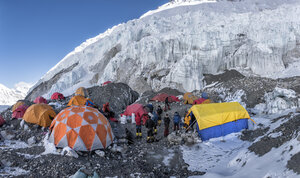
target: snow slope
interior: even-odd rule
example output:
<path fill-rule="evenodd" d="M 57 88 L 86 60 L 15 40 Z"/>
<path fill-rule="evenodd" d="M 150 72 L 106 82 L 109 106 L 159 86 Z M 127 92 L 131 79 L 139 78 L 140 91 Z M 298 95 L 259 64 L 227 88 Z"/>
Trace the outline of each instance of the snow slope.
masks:
<path fill-rule="evenodd" d="M 244 74 L 275 78 L 300 75 L 299 63 L 300 59 L 300 21 L 298 17 L 300 13 L 300 1 L 296 0 L 245 0 L 240 2 L 228 1 L 175 1 L 162 6 L 156 10 L 148 12 L 139 19 L 135 19 L 116 26 L 93 38 L 89 39 L 63 58 L 59 63 L 46 73 L 32 89 L 29 99 L 33 99 L 38 95 L 43 95 L 48 98 L 56 91 L 61 92 L 66 95 L 73 93 L 80 86 L 91 86 L 99 84 L 108 80 L 127 83 L 135 90 L 142 92 L 149 89 L 159 90 L 165 87 L 172 87 L 184 91 L 198 90 L 204 87 L 203 74 L 214 74 L 221 73 L 227 69 L 236 69 Z"/>
<path fill-rule="evenodd" d="M 286 167 L 287 163 L 293 155 L 300 151 L 299 142 L 296 137 L 276 148 L 271 149 L 270 151 L 262 156 L 258 156 L 248 150 L 248 147 L 253 143 L 240 140 L 239 137 L 242 133 L 234 133 L 223 137 L 212 139 L 193 146 L 192 147 L 182 146 L 183 156 L 186 163 L 190 165 L 188 170 L 197 171 L 206 171 L 206 173 L 203 177 L 215 178 L 228 177 L 236 178 L 243 177 L 300 177 L 296 173 Z M 284 122 L 282 118 L 276 122 L 271 122 L 274 118 L 278 118 L 286 114 L 264 115 L 252 117 L 258 124 L 262 124 L 264 127 L 268 127 L 272 128 L 264 135 L 268 135 L 273 138 L 280 136 L 279 132 L 272 136 L 269 133 L 279 127 Z M 253 142 L 259 141 L 262 137 L 261 136 Z"/>
<path fill-rule="evenodd" d="M 21 82 L 17 84 L 16 83 L 15 88 L 11 89 L 10 89 L 5 86 L 1 84 L 0 85 L 0 105 L 10 105 L 14 104 L 17 100 L 24 99 L 27 94 L 28 91 L 32 85 L 24 82 Z"/>

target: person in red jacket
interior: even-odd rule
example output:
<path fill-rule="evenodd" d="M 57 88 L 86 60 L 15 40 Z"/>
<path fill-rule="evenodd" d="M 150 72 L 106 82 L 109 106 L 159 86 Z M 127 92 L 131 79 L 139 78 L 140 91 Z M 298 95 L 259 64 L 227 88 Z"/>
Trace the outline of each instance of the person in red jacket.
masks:
<path fill-rule="evenodd" d="M 135 117 L 136 127 L 136 138 L 142 138 L 142 135 L 141 126 L 142 128 L 141 123 L 141 117 L 139 113 L 136 113 Z"/>

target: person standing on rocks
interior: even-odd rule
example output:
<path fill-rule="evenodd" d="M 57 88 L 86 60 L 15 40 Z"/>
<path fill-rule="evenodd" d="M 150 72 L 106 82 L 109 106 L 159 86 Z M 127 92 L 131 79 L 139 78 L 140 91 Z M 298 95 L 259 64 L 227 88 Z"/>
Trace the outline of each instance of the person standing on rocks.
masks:
<path fill-rule="evenodd" d="M 160 105 L 158 105 L 158 107 L 156 111 L 158 116 L 158 126 L 162 125 L 161 124 L 161 119 L 162 121 L 161 116 L 161 115 L 163 111 Z"/>
<path fill-rule="evenodd" d="M 154 125 L 153 131 L 154 129 L 154 134 L 157 134 L 157 128 L 158 120 L 158 116 L 156 112 L 154 110 L 152 114 L 154 116 L 150 118 L 154 121 L 155 124 Z"/>
<path fill-rule="evenodd" d="M 147 129 L 147 142 L 150 143 L 154 141 L 154 138 L 153 129 L 155 125 L 155 123 L 152 118 L 154 117 L 152 113 L 148 113 L 149 117 L 146 122 L 145 125 L 145 126 Z"/>
<path fill-rule="evenodd" d="M 164 135 L 166 138 L 169 134 L 169 129 L 170 119 L 168 114 L 166 113 L 165 117 L 164 118 Z"/>
<path fill-rule="evenodd" d="M 170 110 L 169 99 L 168 98 L 170 97 L 166 97 L 165 102 L 165 108 L 164 109 L 165 111 Z"/>
<path fill-rule="evenodd" d="M 181 120 L 181 116 L 177 113 L 179 112 L 175 112 L 173 119 L 174 129 L 175 132 L 179 131 L 180 128 L 179 128 Z"/>
<path fill-rule="evenodd" d="M 136 138 L 142 138 L 142 134 L 141 127 L 142 129 L 141 122 L 141 117 L 139 113 L 136 113 L 135 119 L 136 125 Z"/>

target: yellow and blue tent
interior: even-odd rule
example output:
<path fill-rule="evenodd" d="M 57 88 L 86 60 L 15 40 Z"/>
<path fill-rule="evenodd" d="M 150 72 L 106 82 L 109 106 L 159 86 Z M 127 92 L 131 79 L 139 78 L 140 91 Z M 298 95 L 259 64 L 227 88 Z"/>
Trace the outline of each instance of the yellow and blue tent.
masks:
<path fill-rule="evenodd" d="M 228 103 L 217 103 L 205 104 L 195 105 L 191 107 L 186 116 L 185 120 L 189 120 L 188 116 L 194 116 L 197 122 L 197 130 L 199 135 L 203 141 L 207 140 L 211 138 L 214 138 L 227 135 L 234 132 L 238 132 L 243 129 L 248 129 L 248 120 L 250 117 L 246 109 L 237 102 L 230 102 Z"/>

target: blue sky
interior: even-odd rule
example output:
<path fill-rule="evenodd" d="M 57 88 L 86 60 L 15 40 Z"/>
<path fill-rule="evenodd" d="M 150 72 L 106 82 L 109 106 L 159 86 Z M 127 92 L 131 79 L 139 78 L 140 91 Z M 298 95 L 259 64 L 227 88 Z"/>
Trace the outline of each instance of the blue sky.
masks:
<path fill-rule="evenodd" d="M 169 1 L 167 0 L 0 0 L 0 64 L 1 68 L 0 73 L 0 83 L 12 88 L 17 83 L 21 81 L 34 83 L 46 73 L 46 72 L 76 47 L 87 39 L 95 36 L 109 28 L 120 23 L 139 17 L 149 10 L 155 9 L 159 6 Z"/>

